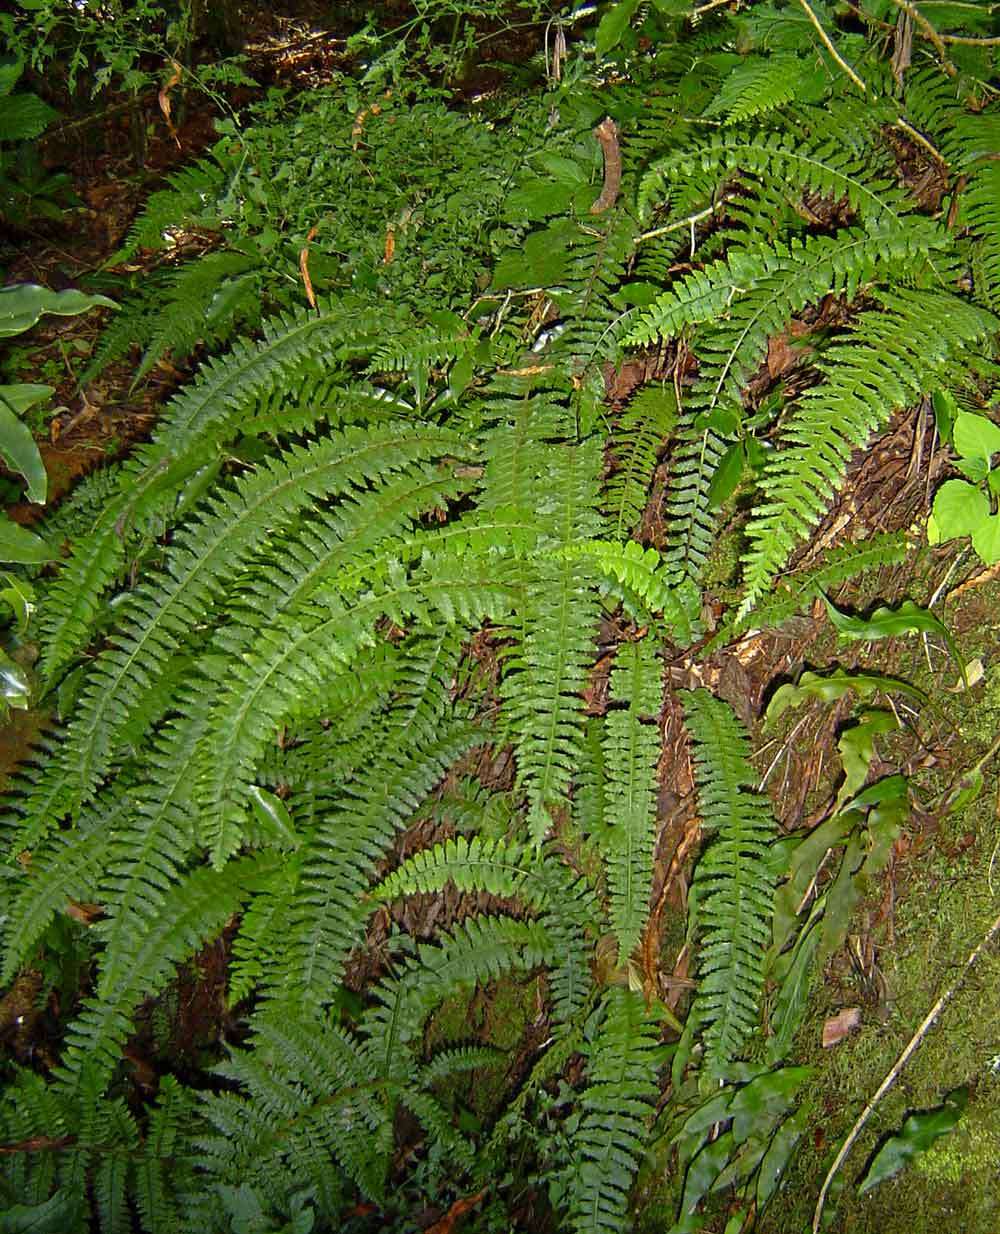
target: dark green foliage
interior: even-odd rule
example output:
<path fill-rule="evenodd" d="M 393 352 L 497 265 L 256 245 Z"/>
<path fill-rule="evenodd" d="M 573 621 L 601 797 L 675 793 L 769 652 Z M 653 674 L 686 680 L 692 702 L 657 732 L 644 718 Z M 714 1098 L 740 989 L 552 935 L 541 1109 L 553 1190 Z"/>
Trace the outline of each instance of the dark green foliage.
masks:
<path fill-rule="evenodd" d="M 68 1016 L 53 1076 L 18 1075 L 0 1107 L 5 1141 L 74 1135 L 72 1145 L 0 1155 L 3 1195 L 59 1229 L 252 1232 L 393 1228 L 487 1188 L 482 1229 L 512 1229 L 525 1194 L 551 1227 L 600 1234 L 629 1229 L 629 1198 L 671 1054 L 687 1232 L 714 1184 L 766 1204 L 799 1137 L 798 1069 L 752 1065 L 777 883 L 786 857 L 749 760 L 749 738 L 727 705 L 702 688 L 682 694 L 705 840 L 691 887 L 688 928 L 697 956 L 692 999 L 670 1012 L 660 998 L 661 903 L 650 919 L 660 802 L 661 718 L 680 675 L 699 681 L 702 623 L 717 619 L 699 583 L 722 522 L 736 517 L 743 533 L 742 594 L 710 645 L 786 619 L 854 575 L 902 560 L 902 533 L 841 546 L 802 570 L 793 557 L 841 491 L 851 461 L 891 419 L 941 390 L 985 409 L 997 327 L 996 117 L 965 78 L 946 80 L 926 54 L 897 90 L 880 59 L 881 31 L 851 43 L 869 98 L 830 68 L 799 5 L 761 3 L 689 24 L 677 5 L 622 3 L 603 16 L 601 44 L 622 48 L 620 69 L 591 80 L 581 61 L 555 89 L 485 116 L 465 114 L 416 88 L 387 97 L 355 82 L 268 104 L 149 201 L 118 258 L 157 248 L 165 263 L 98 348 L 97 364 L 140 343 L 139 376 L 161 357 L 221 348 L 164 408 L 151 442 L 79 488 L 50 524 L 70 552 L 40 585 L 40 675 L 61 714 L 14 785 L 5 821 L 4 981 L 35 960 L 70 901 L 94 903 L 92 982 Z M 123 1055 L 142 1004 L 166 996 L 177 969 L 222 935 L 229 953 L 229 1041 L 161 1085 L 156 1105 L 133 1116 Z M 439 1016 L 497 1004 L 522 981 L 532 1004 L 516 1049 L 477 1025 L 439 1049 Z M 607 112 L 621 128 L 622 183 L 615 203 L 596 212 L 602 161 L 592 130 Z M 941 159 L 939 198 L 916 189 L 918 158 Z M 198 260 L 173 261 L 178 238 L 196 232 L 208 246 Z M 303 308 L 302 260 L 320 301 Z M 780 1051 L 786 1054 L 795 1024 L 779 1016 Z M 488 1108 L 465 1099 L 489 1083 Z"/>

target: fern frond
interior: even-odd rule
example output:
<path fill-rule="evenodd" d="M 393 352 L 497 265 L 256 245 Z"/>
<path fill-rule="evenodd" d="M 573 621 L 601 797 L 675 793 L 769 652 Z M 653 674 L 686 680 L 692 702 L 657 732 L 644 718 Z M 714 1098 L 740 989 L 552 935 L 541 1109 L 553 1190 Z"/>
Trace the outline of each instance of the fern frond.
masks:
<path fill-rule="evenodd" d="M 704 117 L 724 116 L 727 124 L 740 124 L 777 109 L 794 100 L 800 103 L 815 101 L 821 96 L 826 85 L 826 77 L 821 67 L 796 55 L 779 52 L 766 57 L 751 57 L 733 69 L 709 106 L 703 113 Z"/>
<path fill-rule="evenodd" d="M 165 987 L 177 964 L 193 955 L 204 942 L 218 932 L 251 893 L 253 882 L 268 872 L 274 858 L 255 856 L 232 861 L 222 872 L 203 867 L 195 869 L 174 886 L 145 932 L 136 942 L 111 979 L 102 972 L 95 995 L 84 1000 L 82 1011 L 69 1027 L 56 1080 L 70 1089 L 77 1085 L 85 1066 L 100 1075 L 106 1083 L 113 1073 L 130 1030 L 132 1013 L 143 999 Z"/>
<path fill-rule="evenodd" d="M 108 265 L 118 265 L 131 259 L 140 248 L 158 250 L 167 246 L 171 234 L 192 224 L 204 222 L 205 201 L 214 200 L 224 189 L 229 169 L 217 160 L 204 158 L 195 161 L 166 177 L 168 186 L 151 194 L 129 232 L 124 244 L 108 261 Z"/>
<path fill-rule="evenodd" d="M 744 617 L 767 590 L 793 550 L 818 522 L 843 480 L 852 451 L 865 447 L 872 433 L 885 425 L 892 414 L 943 383 L 962 351 L 997 329 L 997 319 L 980 308 L 944 292 L 905 291 L 879 292 L 882 311 L 865 314 L 851 332 L 832 346 L 818 365 L 826 380 L 802 396 L 784 428 L 782 446 L 770 455 L 759 485 L 766 500 L 757 507 L 746 531 L 751 546 L 745 557 L 745 593 L 738 616 Z"/>
<path fill-rule="evenodd" d="M 974 285 L 977 296 L 981 302 L 993 311 L 1000 311 L 1000 163 L 990 162 L 977 167 L 962 196 L 962 218 L 977 235 L 973 250 Z"/>
<path fill-rule="evenodd" d="M 85 647 L 108 585 L 122 572 L 125 563 L 122 536 L 128 528 L 146 529 L 157 523 L 170 522 L 180 484 L 201 468 L 217 443 L 239 428 L 238 420 L 265 392 L 293 382 L 295 373 L 308 363 L 334 356 L 347 341 L 375 327 L 376 315 L 356 312 L 356 307 L 335 303 L 314 314 L 302 312 L 275 318 L 264 326 L 264 338 L 256 343 L 238 343 L 224 359 L 207 361 L 197 380 L 172 398 L 160 419 L 152 442 L 139 448 L 119 470 L 119 491 L 104 507 L 89 533 L 77 543 L 50 590 L 41 623 L 43 640 L 42 670 L 50 682 Z"/>
<path fill-rule="evenodd" d="M 588 1051 L 587 1086 L 580 1099 L 581 1119 L 573 1135 L 574 1163 L 570 1184 L 570 1221 L 577 1234 L 623 1234 L 629 1228 L 628 1202 L 634 1176 L 643 1157 L 657 1092 L 658 1031 L 648 1015 L 641 995 L 621 987 L 610 987 L 604 997 L 604 1015 Z"/>
<path fill-rule="evenodd" d="M 705 647 L 705 655 L 717 647 L 723 646 L 749 629 L 774 629 L 780 627 L 822 594 L 830 594 L 850 579 L 885 566 L 901 564 L 907 553 L 906 535 L 902 532 L 878 534 L 855 544 L 841 545 L 826 552 L 821 563 L 814 569 L 791 575 L 776 581 L 773 594 L 755 607 L 751 613 L 726 623 Z"/>
<path fill-rule="evenodd" d="M 405 1081 L 411 1073 L 410 1045 L 422 1033 L 424 1021 L 433 1008 L 458 990 L 496 979 L 510 971 L 530 970 L 552 959 L 552 944 L 542 922 L 520 921 L 505 917 L 474 917 L 441 938 L 437 945 L 419 945 L 414 960 L 406 965 L 398 976 L 385 980 L 374 992 L 375 1003 L 362 1020 L 362 1030 L 366 1038 L 366 1053 L 376 1074 Z"/>
<path fill-rule="evenodd" d="M 375 1088 L 375 1078 L 354 1036 L 318 1016 L 312 1016 L 300 1007 L 276 1007 L 254 1019 L 253 1050 L 233 1051 L 229 1060 L 216 1069 L 222 1077 L 241 1086 L 242 1094 L 203 1095 L 201 1112 L 219 1134 L 200 1140 L 204 1166 L 211 1178 L 246 1183 L 270 1193 L 274 1181 L 279 1181 L 279 1193 L 286 1197 L 303 1188 L 317 1188 L 318 1211 L 329 1220 L 335 1217 L 343 1197 L 333 1162 L 371 1199 L 381 1200 L 392 1141 L 385 1101 Z"/>
<path fill-rule="evenodd" d="M 373 889 L 372 897 L 380 901 L 389 901 L 406 895 L 439 891 L 450 882 L 461 891 L 485 891 L 497 897 L 528 897 L 530 901 L 533 859 L 521 844 L 475 836 L 470 838 L 460 835 L 432 848 L 419 851 Z M 540 903 L 540 889 L 535 889 L 535 903 Z"/>
<path fill-rule="evenodd" d="M 658 454 L 668 439 L 676 424 L 677 404 L 676 395 L 671 387 L 665 384 L 654 384 L 643 387 L 619 418 L 611 435 L 610 448 L 616 467 L 604 484 L 603 507 L 609 522 L 609 533 L 613 538 L 624 540 L 639 521 L 643 513 Z"/>
<path fill-rule="evenodd" d="M 117 646 L 100 654 L 88 677 L 76 718 L 70 726 L 64 752 L 66 762 L 77 769 L 79 800 L 86 800 L 117 753 L 119 737 L 146 690 L 152 688 L 178 638 L 191 627 L 258 546 L 314 500 L 338 494 L 458 445 L 450 435 L 406 425 L 394 425 L 371 431 L 349 428 L 307 449 L 294 449 L 240 480 L 233 491 L 221 493 L 175 538 L 164 575 L 145 584 L 131 595 L 116 638 Z"/>
<path fill-rule="evenodd" d="M 220 634 L 219 644 L 233 654 L 228 679 L 212 714 L 214 736 L 199 753 L 195 765 L 202 841 L 210 848 L 213 862 L 221 864 L 240 844 L 247 807 L 247 790 L 265 746 L 281 723 L 318 708 L 323 689 L 349 668 L 363 647 L 374 643 L 373 626 L 378 619 L 388 617 L 400 626 L 412 619 L 432 626 L 436 620 L 455 625 L 505 615 L 510 609 L 510 591 L 496 567 L 487 562 L 466 563 L 460 558 L 438 564 L 430 558 L 412 578 L 393 567 L 387 580 L 350 608 L 343 603 L 333 583 L 317 591 L 314 604 L 257 632 L 253 640 L 241 631 Z"/>
<path fill-rule="evenodd" d="M 571 559 L 540 559 L 529 574 L 519 615 L 523 631 L 515 671 L 507 676 L 502 686 L 515 739 L 518 762 L 518 783 L 529 795 L 529 830 L 535 843 L 540 844 L 552 823 L 547 807 L 565 800 L 582 736 L 583 721 L 582 690 L 594 653 L 593 642 L 598 620 L 598 599 Z M 539 511 L 540 522 L 556 553 L 599 531 L 597 474 L 600 461 L 594 439 L 573 446 L 554 449 L 548 478 L 552 490 Z"/>
<path fill-rule="evenodd" d="M 718 184 L 738 171 L 744 178 L 759 177 L 784 188 L 784 194 L 794 205 L 805 191 L 845 202 L 865 226 L 895 219 L 896 223 L 913 209 L 904 189 L 894 182 L 884 154 L 880 156 L 873 143 L 858 151 L 844 140 L 844 133 L 860 131 L 838 128 L 836 111 L 825 116 L 817 107 L 810 110 L 810 121 L 821 130 L 818 142 L 804 134 L 801 144 L 784 132 L 758 133 L 748 137 L 736 132 L 726 132 L 693 148 L 673 153 L 653 164 L 640 183 L 639 202 L 641 215 L 646 218 L 651 204 L 669 190 L 669 185 L 695 174 L 709 172 Z M 876 137 L 878 121 L 890 118 L 872 107 L 861 132 Z"/>
<path fill-rule="evenodd" d="M 655 773 L 660 751 L 659 715 L 661 704 L 660 670 L 653 639 L 648 638 L 636 643 L 626 643 L 619 649 L 612 672 L 611 687 L 613 702 L 626 705 L 624 709 L 611 709 L 604 722 L 604 757 L 607 779 L 605 792 L 607 824 L 602 842 L 607 864 L 611 923 L 619 945 L 619 965 L 624 966 L 638 942 L 648 912 L 653 870 L 656 794 Z"/>
<path fill-rule="evenodd" d="M 373 870 L 394 835 L 440 781 L 449 767 L 481 739 L 474 728 L 463 721 L 442 722 L 434 743 L 424 748 L 373 751 L 369 764 L 360 768 L 344 800 L 317 821 L 315 832 L 303 850 L 300 891 L 294 906 L 284 949 L 267 992 L 270 998 L 284 993 L 312 1004 L 326 1001 L 334 992 L 350 949 L 358 942 L 370 908 L 363 898 Z"/>
<path fill-rule="evenodd" d="M 757 778 L 749 760 L 749 744 L 729 705 L 702 689 L 681 693 L 686 722 L 691 734 L 702 824 L 711 837 L 695 869 L 691 925 L 699 940 L 698 985 L 688 1024 L 703 1035 L 706 1068 L 712 1077 L 722 1077 L 740 1056 L 759 1021 L 764 956 L 769 942 L 773 900 L 773 877 L 767 864 L 767 849 L 777 830 L 765 799 L 752 792 Z"/>

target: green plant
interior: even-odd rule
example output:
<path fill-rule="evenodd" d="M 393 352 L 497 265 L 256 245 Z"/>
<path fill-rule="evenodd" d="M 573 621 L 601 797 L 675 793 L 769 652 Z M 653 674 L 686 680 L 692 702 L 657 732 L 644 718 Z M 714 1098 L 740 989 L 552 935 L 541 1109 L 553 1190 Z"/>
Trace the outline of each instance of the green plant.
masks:
<path fill-rule="evenodd" d="M 956 466 L 968 479 L 946 481 L 936 493 L 928 526 L 928 538 L 931 544 L 957 537 L 971 536 L 972 547 L 983 562 L 990 566 L 1000 559 L 1000 516 L 995 512 L 994 505 L 1000 486 L 1000 472 L 991 467 L 992 456 L 1000 451 L 1000 430 L 987 416 L 958 409 L 950 429 L 950 439 L 958 455 Z"/>
<path fill-rule="evenodd" d="M 411 108 L 332 91 L 224 143 L 149 204 L 126 246 L 162 247 L 164 230 L 205 228 L 226 246 L 173 272 L 162 335 L 147 311 L 146 367 L 167 347 L 219 346 L 265 307 L 286 305 L 180 389 L 131 459 L 85 482 L 53 522 L 72 547 L 41 595 L 42 673 L 62 717 L 19 780 L 4 827 L 11 903 L 5 926 L 3 980 L 29 961 L 68 899 L 97 903 L 95 977 L 66 1033 L 51 1084 L 21 1075 L 0 1108 L 8 1145 L 50 1137 L 38 1154 L 4 1153 L 0 1166 L 32 1219 L 74 1229 L 123 1227 L 131 1205 L 145 1230 L 405 1228 L 415 1195 L 442 1207 L 492 1187 L 490 1220 L 502 1228 L 529 1182 L 564 1228 L 585 1233 L 628 1229 L 630 1187 L 652 1134 L 676 1141 L 683 1180 L 677 1230 L 697 1230 L 713 1193 L 735 1194 L 740 1221 L 770 1204 L 805 1125 L 804 1069 L 788 1062 L 817 957 L 837 947 L 866 879 L 881 867 L 904 819 L 908 787 L 900 775 L 866 784 L 887 713 L 865 708 L 840 736 L 845 778 L 828 818 L 807 835 L 780 835 L 733 708 L 703 688 L 674 697 L 675 671 L 704 650 L 703 565 L 723 518 L 746 511 L 740 594 L 722 630 L 749 630 L 758 603 L 771 623 L 906 552 L 898 533 L 843 546 L 806 572 L 794 557 L 842 487 L 850 461 L 892 417 L 941 389 L 981 399 L 994 357 L 993 210 L 979 181 L 995 116 L 967 77 L 942 87 L 931 54 L 897 86 L 875 40 L 854 32 L 849 49 L 873 96 L 862 105 L 799 5 L 765 4 L 688 25 L 681 4 L 610 8 L 596 37 L 624 54 L 612 84 L 580 71 L 494 128 L 423 100 Z M 176 967 L 231 927 L 230 1005 L 243 1027 L 210 1073 L 165 1082 L 146 1128 L 125 1112 L 122 1058 L 138 1007 L 168 989 Z M 652 915 L 663 709 L 682 704 L 706 840 L 695 865 L 685 933 L 695 953 L 690 1001 L 671 1009 L 659 982 L 659 917 Z M 497 1064 L 476 1042 L 435 1048 L 426 1027 L 440 1005 L 515 974 L 540 977 L 539 1034 L 491 1127 L 468 1117 L 450 1080 Z M 942 627 L 912 602 L 854 618 L 828 602 L 838 632 L 862 640 Z M 966 180 L 970 213 L 921 197 L 911 167 L 925 155 Z M 633 344 L 671 371 L 611 405 L 605 397 Z M 884 677 L 803 675 L 791 700 L 873 694 Z M 621 128 L 622 183 L 601 189 L 601 152 L 591 130 L 609 112 Z M 315 172 L 316 198 L 273 189 L 315 163 L 319 132 L 333 153 Z M 666 472 L 663 538 L 645 528 L 654 469 Z M 322 263 L 308 236 L 320 210 L 335 239 Z M 302 269 L 312 270 L 315 306 L 285 300 Z M 402 244 L 401 189 L 426 211 Z M 413 926 L 413 906 L 429 895 L 442 907 L 432 927 Z M 184 313 L 215 303 L 212 330 L 194 335 Z M 818 878 L 828 850 L 844 851 L 829 882 Z M 321 194 L 355 189 L 334 211 Z M 548 1134 L 524 1129 L 540 1108 Z M 673 1085 L 657 1122 L 668 1066 Z"/>

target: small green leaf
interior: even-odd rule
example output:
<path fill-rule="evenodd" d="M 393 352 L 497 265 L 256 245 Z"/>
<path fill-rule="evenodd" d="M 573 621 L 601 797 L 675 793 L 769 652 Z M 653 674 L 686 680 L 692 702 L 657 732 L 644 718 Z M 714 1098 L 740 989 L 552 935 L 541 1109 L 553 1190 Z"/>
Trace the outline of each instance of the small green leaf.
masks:
<path fill-rule="evenodd" d="M 972 531 L 972 545 L 977 554 L 986 565 L 993 565 L 1000 560 L 1000 514 L 990 514 L 979 523 Z"/>
<path fill-rule="evenodd" d="M 990 513 L 989 501 L 982 491 L 966 481 L 952 479 L 945 482 L 936 493 L 933 504 L 933 515 L 939 539 L 945 540 L 970 534 Z"/>
<path fill-rule="evenodd" d="M 97 306 L 118 308 L 115 302 L 101 295 L 89 295 L 73 289 L 57 293 L 36 284 L 19 284 L 0 289 L 0 337 L 8 337 L 27 331 L 46 313 L 64 316 L 76 315 Z"/>
<path fill-rule="evenodd" d="M 959 413 L 958 405 L 952 393 L 944 388 L 933 393 L 932 400 L 938 434 L 942 442 L 947 445 L 951 445 L 953 441 L 953 430 L 955 421 Z"/>
<path fill-rule="evenodd" d="M 954 1129 L 966 1107 L 968 1098 L 967 1088 L 959 1088 L 949 1093 L 943 1104 L 935 1109 L 911 1114 L 905 1121 L 899 1134 L 890 1137 L 876 1154 L 859 1188 L 859 1194 L 863 1194 L 896 1174 L 916 1156 L 926 1151 L 941 1137 Z"/>
<path fill-rule="evenodd" d="M 0 648 L 0 697 L 7 706 L 26 711 L 30 703 L 31 691 L 30 681 L 23 667 L 16 662 Z"/>
<path fill-rule="evenodd" d="M 284 802 L 274 794 L 256 785 L 250 785 L 248 792 L 255 816 L 264 827 L 269 839 L 279 847 L 284 848 L 296 849 L 301 845 L 301 841 L 294 828 L 291 816 Z"/>
<path fill-rule="evenodd" d="M 960 410 L 954 422 L 954 431 L 953 438 L 956 451 L 964 457 L 985 459 L 988 463 L 993 454 L 1000 453 L 1000 428 L 985 416 Z"/>
<path fill-rule="evenodd" d="M 7 574 L 1 576 L 4 586 L 0 587 L 0 599 L 10 605 L 14 613 L 16 623 L 21 634 L 25 633 L 35 608 L 35 591 L 24 578 Z"/>
<path fill-rule="evenodd" d="M 803 1104 L 785 1121 L 775 1134 L 761 1165 L 757 1180 L 757 1210 L 758 1214 L 763 1210 L 777 1189 L 783 1172 L 791 1159 L 797 1145 L 808 1126 L 810 1111 L 809 1104 Z"/>
<path fill-rule="evenodd" d="M 725 452 L 715 470 L 708 489 L 707 502 L 709 509 L 717 509 L 725 503 L 735 490 L 741 480 L 744 468 L 745 455 L 742 443 L 738 442 L 730 446 Z"/>
<path fill-rule="evenodd" d="M 55 392 L 53 387 L 47 385 L 30 383 L 18 383 L 0 386 L 0 397 L 19 417 L 24 415 L 29 409 L 50 396 Z"/>
<path fill-rule="evenodd" d="M 896 730 L 899 726 L 899 722 L 891 711 L 877 709 L 864 712 L 857 723 L 844 729 L 838 742 L 838 747 L 844 768 L 845 778 L 838 792 L 834 809 L 839 810 L 845 802 L 849 801 L 865 782 L 875 751 L 874 741 L 877 735 Z"/>
<path fill-rule="evenodd" d="M 766 1072 L 741 1088 L 733 1099 L 729 1113 L 733 1120 L 732 1131 L 735 1144 L 741 1144 L 751 1133 L 763 1137 L 766 1129 L 790 1107 L 794 1094 L 811 1074 L 812 1069 L 804 1066 L 778 1068 Z"/>
<path fill-rule="evenodd" d="M 781 983 L 770 1017 L 772 1034 L 767 1043 L 767 1060 L 776 1064 L 786 1057 L 805 1014 L 814 971 L 814 958 L 822 935 L 815 916 L 804 929 L 790 954 L 790 961 L 781 976 Z"/>
<path fill-rule="evenodd" d="M 597 30 L 595 42 L 597 56 L 604 56 L 620 42 L 632 18 L 639 6 L 640 0 L 619 0 L 602 17 Z"/>
<path fill-rule="evenodd" d="M 27 495 L 29 500 L 40 505 L 45 502 L 47 490 L 47 476 L 40 452 L 30 430 L 17 416 L 4 399 L 4 390 L 0 386 L 0 455 L 8 467 L 22 475 L 27 482 Z"/>
<path fill-rule="evenodd" d="M 13 562 L 32 565 L 41 565 L 56 559 L 57 555 L 40 537 L 15 523 L 6 516 L 1 516 L 0 521 L 0 562 Z"/>

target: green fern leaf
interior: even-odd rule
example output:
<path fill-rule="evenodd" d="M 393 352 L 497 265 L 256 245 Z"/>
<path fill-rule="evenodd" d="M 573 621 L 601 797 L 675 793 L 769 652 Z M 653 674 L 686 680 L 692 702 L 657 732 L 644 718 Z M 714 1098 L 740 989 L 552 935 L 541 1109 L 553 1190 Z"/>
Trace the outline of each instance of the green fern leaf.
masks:
<path fill-rule="evenodd" d="M 759 1022 L 764 956 L 769 943 L 773 900 L 773 876 L 767 861 L 767 848 L 777 831 L 765 800 L 752 792 L 756 777 L 749 760 L 749 743 L 728 705 L 701 689 L 682 693 L 686 722 L 691 733 L 702 823 L 711 838 L 696 867 L 690 916 L 693 931 L 700 936 L 697 990 L 688 1021 L 690 1029 L 702 1031 L 705 1066 L 713 1078 L 723 1077 L 732 1063 L 741 1056 L 749 1036 Z"/>
<path fill-rule="evenodd" d="M 641 995 L 621 987 L 611 987 L 604 996 L 604 1016 L 588 1052 L 587 1087 L 580 1100 L 582 1116 L 573 1136 L 575 1158 L 571 1182 L 570 1221 L 577 1234 L 622 1234 L 629 1229 L 628 1203 L 632 1182 L 645 1151 L 647 1134 L 657 1093 L 657 1028 L 648 1015 Z"/>
<path fill-rule="evenodd" d="M 661 707 L 660 670 L 652 638 L 620 647 L 612 673 L 611 686 L 613 702 L 626 704 L 625 709 L 611 710 L 604 723 L 607 826 L 602 844 L 607 860 L 611 921 L 619 946 L 619 966 L 624 966 L 637 944 L 648 913 L 652 882 L 656 808 L 655 773 L 660 751 L 660 735 L 657 720 Z"/>

